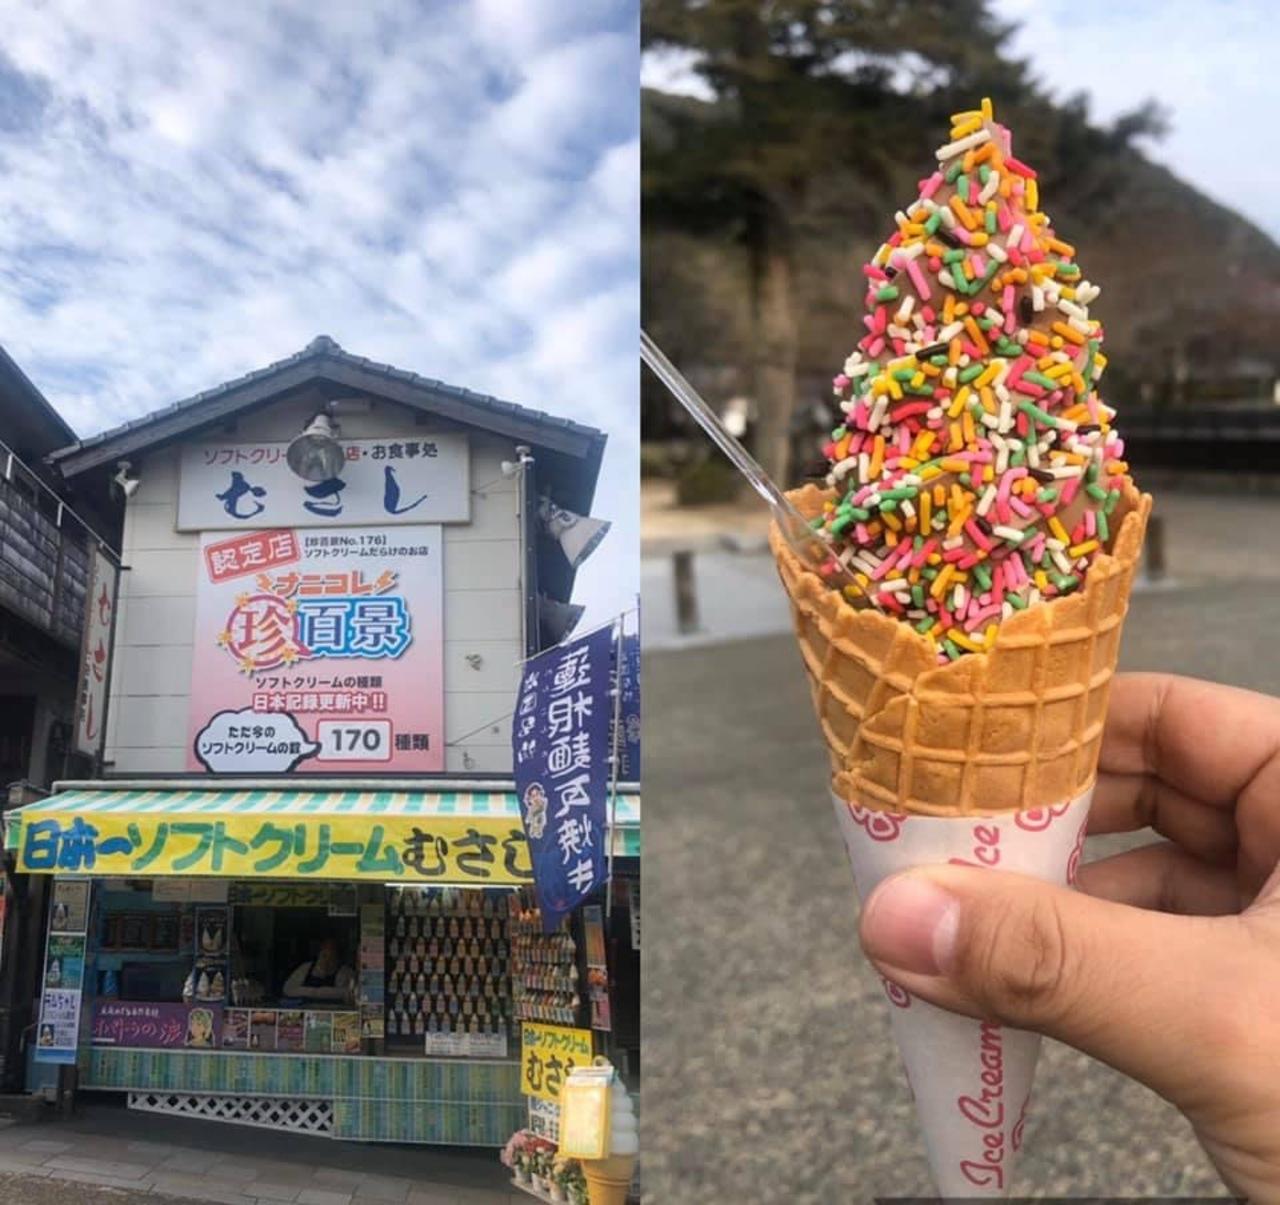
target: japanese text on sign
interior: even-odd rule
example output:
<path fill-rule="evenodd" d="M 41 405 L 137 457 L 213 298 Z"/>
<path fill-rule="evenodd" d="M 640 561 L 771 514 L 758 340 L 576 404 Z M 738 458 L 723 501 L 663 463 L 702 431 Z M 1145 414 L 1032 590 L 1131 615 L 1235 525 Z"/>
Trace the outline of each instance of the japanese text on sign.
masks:
<path fill-rule="evenodd" d="M 92 552 L 90 577 L 87 588 L 85 622 L 74 741 L 76 751 L 89 756 L 96 756 L 102 746 L 107 690 L 107 681 L 110 665 L 118 570 L 100 549 L 96 548 Z"/>
<path fill-rule="evenodd" d="M 161 876 L 181 874 L 210 876 L 396 880 L 454 885 L 513 885 L 533 880 L 529 852 L 523 831 L 502 818 L 359 815 L 275 819 L 254 814 L 241 815 L 141 813 L 115 816 L 104 812 L 42 814 L 29 808 L 10 825 L 9 840 L 13 842 L 15 822 L 20 826 L 17 848 L 19 869 L 33 873 Z"/>
<path fill-rule="evenodd" d="M 594 1055 L 592 1031 L 527 1022 L 522 1025 L 521 1071 L 522 1094 L 555 1102 L 572 1067 L 590 1065 Z"/>
<path fill-rule="evenodd" d="M 194 684 L 191 696 L 189 768 L 221 772 L 283 773 L 306 768 L 429 772 L 443 769 L 443 605 L 441 528 L 435 526 L 397 528 L 398 535 L 365 529 L 254 531 L 228 538 L 203 537 L 203 569 L 198 588 Z"/>
<path fill-rule="evenodd" d="M 513 724 L 513 754 L 516 784 L 533 861 L 535 883 L 546 931 L 604 882 L 606 801 L 610 774 L 609 732 L 611 728 L 614 636 L 610 629 L 603 629 L 567 646 L 560 646 L 526 663 Z"/>
<path fill-rule="evenodd" d="M 470 521 L 469 454 L 466 436 L 458 433 L 441 433 L 413 440 L 355 440 L 343 442 L 345 461 L 341 474 L 318 483 L 301 481 L 288 467 L 285 443 L 219 444 L 187 445 L 182 454 L 177 527 L 181 530 L 329 526 L 335 523 L 387 525 Z"/>

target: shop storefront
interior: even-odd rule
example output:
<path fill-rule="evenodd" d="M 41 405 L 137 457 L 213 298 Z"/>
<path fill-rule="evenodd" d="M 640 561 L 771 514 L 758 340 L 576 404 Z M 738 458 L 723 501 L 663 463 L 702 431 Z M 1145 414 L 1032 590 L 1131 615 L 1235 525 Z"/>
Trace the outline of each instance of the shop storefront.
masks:
<path fill-rule="evenodd" d="M 79 1090 L 124 1093 L 130 1107 L 357 1140 L 499 1146 L 530 1117 L 520 1063 L 524 1022 L 596 1029 L 597 1048 L 634 1067 L 638 1048 L 637 897 L 639 797 L 620 795 L 612 835 L 615 879 L 612 908 L 588 905 L 547 935 L 535 915 L 528 854 L 515 795 L 505 790 L 358 791 L 292 789 L 152 790 L 98 783 L 53 796 L 8 815 L 6 840 L 21 872 L 53 876 L 37 1046 L 40 1059 L 75 1065 Z"/>

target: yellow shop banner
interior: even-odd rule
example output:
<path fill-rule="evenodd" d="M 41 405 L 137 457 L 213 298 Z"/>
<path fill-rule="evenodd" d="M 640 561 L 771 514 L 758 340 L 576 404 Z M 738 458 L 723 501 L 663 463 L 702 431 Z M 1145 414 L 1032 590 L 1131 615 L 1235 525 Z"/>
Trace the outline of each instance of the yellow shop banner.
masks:
<path fill-rule="evenodd" d="M 529 883 L 533 878 L 528 848 L 521 824 L 508 817 L 415 815 L 360 813 L 341 815 L 297 811 L 225 813 L 43 809 L 36 804 L 9 816 L 6 845 L 16 858 L 18 870 L 29 873 L 157 877 L 175 875 L 418 882 L 438 885 L 499 886 Z"/>
<path fill-rule="evenodd" d="M 522 1028 L 521 1074 L 522 1094 L 556 1102 L 572 1068 L 591 1065 L 594 1055 L 592 1031 L 524 1021 Z"/>

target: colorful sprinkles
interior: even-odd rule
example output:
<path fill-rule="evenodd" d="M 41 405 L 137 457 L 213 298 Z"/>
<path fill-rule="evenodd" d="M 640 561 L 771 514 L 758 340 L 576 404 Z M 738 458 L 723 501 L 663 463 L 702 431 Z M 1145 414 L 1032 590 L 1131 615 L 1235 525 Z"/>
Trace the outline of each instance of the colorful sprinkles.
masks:
<path fill-rule="evenodd" d="M 895 215 L 897 228 L 862 270 L 867 280 L 863 337 L 832 385 L 844 418 L 824 449 L 836 495 L 814 524 L 826 530 L 856 584 L 844 587 L 849 600 L 901 617 L 935 645 L 940 663 L 992 647 L 1000 621 L 1021 608 L 1078 590 L 1094 557 L 1106 548 L 1128 470 L 1111 411 L 1096 393 L 1105 365 L 1102 325 L 1088 313 L 1100 290 L 1082 277 L 1073 246 L 1058 238 L 1039 206 L 1036 172 L 1013 156 L 1010 137 L 984 98 L 980 109 L 953 115 L 950 141 L 937 151 L 938 169 L 921 183 L 918 200 Z"/>

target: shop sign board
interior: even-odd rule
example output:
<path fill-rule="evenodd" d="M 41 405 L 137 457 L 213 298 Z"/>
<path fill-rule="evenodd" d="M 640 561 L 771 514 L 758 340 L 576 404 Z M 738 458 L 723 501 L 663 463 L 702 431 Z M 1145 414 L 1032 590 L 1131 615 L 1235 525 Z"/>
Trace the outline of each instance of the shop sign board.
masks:
<path fill-rule="evenodd" d="M 99 1000 L 94 1002 L 92 1012 L 92 1041 L 95 1046 L 112 1046 L 161 1049 L 213 1049 L 221 1046 L 223 1010 L 218 1004 L 189 1005 L 173 1003 L 148 1003 Z"/>
<path fill-rule="evenodd" d="M 528 1101 L 528 1127 L 532 1133 L 554 1142 L 558 1142 L 560 1110 L 558 1104 L 536 1096 L 529 1096 Z"/>
<path fill-rule="evenodd" d="M 605 837 L 611 769 L 615 635 L 608 626 L 571 643 L 557 647 L 525 663 L 513 726 L 514 778 L 533 863 L 535 887 L 546 933 L 554 932 L 564 917 L 604 884 L 606 869 Z"/>
<path fill-rule="evenodd" d="M 361 811 L 348 814 L 188 813 L 38 810 L 35 806 L 25 809 L 14 854 L 20 871 L 61 875 L 78 871 L 118 877 L 203 876 L 421 883 L 434 886 L 499 887 L 531 883 L 533 875 L 525 834 L 511 820 L 496 816 L 395 815 Z M 266 902 L 273 888 L 265 884 L 250 884 L 254 902 Z M 300 899 L 297 886 L 281 886 L 283 899 Z M 326 904 L 333 900 L 331 889 L 320 892 Z M 244 903 L 243 887 L 232 898 Z"/>
<path fill-rule="evenodd" d="M 562 1156 L 584 1159 L 600 1159 L 609 1155 L 610 1113 L 613 1067 L 589 1067 L 578 1069 L 567 1081 L 561 1094 L 559 1150 Z"/>
<path fill-rule="evenodd" d="M 443 611 L 442 528 L 422 524 L 408 527 L 255 530 L 230 536 L 206 532 L 200 541 L 187 769 L 212 773 L 280 774 L 296 771 L 414 774 L 444 770 Z"/>
<path fill-rule="evenodd" d="M 85 619 L 73 745 L 75 752 L 95 758 L 101 750 L 104 735 L 108 677 L 111 663 L 113 626 L 118 569 L 100 548 L 94 547 L 90 560 L 90 572 L 85 601 Z"/>
<path fill-rule="evenodd" d="M 575 1067 L 590 1066 L 594 1057 L 593 1034 L 588 1030 L 531 1022 L 522 1022 L 521 1091 L 525 1095 L 556 1102 L 570 1071 Z"/>
<path fill-rule="evenodd" d="M 405 440 L 341 440 L 346 459 L 340 475 L 321 482 L 304 482 L 287 466 L 287 442 L 227 442 L 187 444 L 181 458 L 177 529 L 205 531 L 273 527 L 332 527 L 336 525 L 392 525 L 470 521 L 469 455 L 467 437 L 460 433 L 442 433 Z"/>

